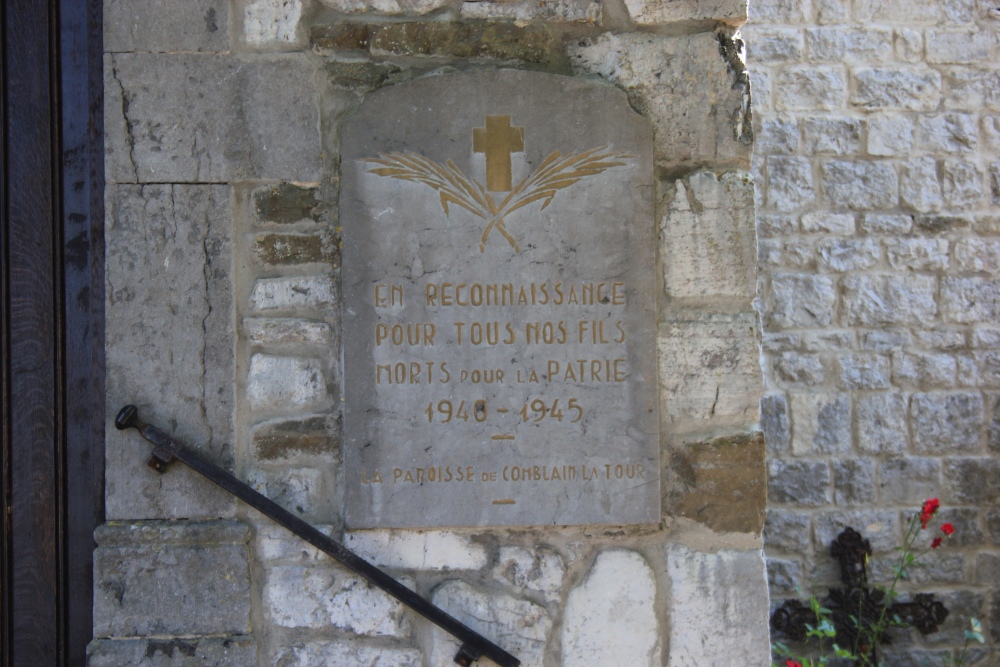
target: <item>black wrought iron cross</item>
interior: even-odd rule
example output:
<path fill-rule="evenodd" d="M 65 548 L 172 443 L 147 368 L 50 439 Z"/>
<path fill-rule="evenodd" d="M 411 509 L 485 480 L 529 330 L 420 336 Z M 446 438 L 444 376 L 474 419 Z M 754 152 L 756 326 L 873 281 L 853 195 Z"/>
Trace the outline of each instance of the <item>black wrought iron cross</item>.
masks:
<path fill-rule="evenodd" d="M 858 627 L 870 627 L 878 622 L 884 611 L 888 618 L 898 618 L 903 625 L 914 627 L 922 634 L 926 635 L 937 631 L 948 615 L 948 609 L 931 594 L 917 594 L 912 602 L 887 602 L 885 591 L 868 586 L 867 561 L 872 552 L 869 540 L 847 526 L 831 544 L 831 556 L 839 561 L 844 587 L 829 589 L 828 596 L 820 603 L 832 611 L 831 620 L 836 630 L 836 641 L 842 647 L 856 647 L 867 656 L 872 664 L 878 664 L 879 646 L 858 646 Z M 816 625 L 817 620 L 812 610 L 800 600 L 787 600 L 771 617 L 771 627 L 777 633 L 794 641 L 805 641 L 807 636 L 806 624 Z M 891 645 L 891 637 L 884 634 L 877 639 L 880 644 Z"/>

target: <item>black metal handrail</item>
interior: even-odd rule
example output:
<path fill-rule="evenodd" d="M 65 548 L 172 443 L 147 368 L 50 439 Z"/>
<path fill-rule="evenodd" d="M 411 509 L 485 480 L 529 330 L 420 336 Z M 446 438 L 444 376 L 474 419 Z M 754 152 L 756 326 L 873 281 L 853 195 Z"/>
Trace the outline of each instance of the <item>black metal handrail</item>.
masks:
<path fill-rule="evenodd" d="M 204 459 L 198 454 L 156 427 L 141 421 L 136 406 L 126 405 L 116 414 L 115 425 L 118 430 L 134 428 L 155 447 L 148 465 L 159 473 L 165 472 L 167 465 L 176 459 L 262 513 L 365 579 L 458 639 L 462 643 L 454 660 L 457 664 L 467 667 L 482 657 L 486 657 L 502 667 L 519 667 L 520 661 L 515 657 L 348 549 L 322 533 L 314 527 L 254 490 L 231 474 Z"/>

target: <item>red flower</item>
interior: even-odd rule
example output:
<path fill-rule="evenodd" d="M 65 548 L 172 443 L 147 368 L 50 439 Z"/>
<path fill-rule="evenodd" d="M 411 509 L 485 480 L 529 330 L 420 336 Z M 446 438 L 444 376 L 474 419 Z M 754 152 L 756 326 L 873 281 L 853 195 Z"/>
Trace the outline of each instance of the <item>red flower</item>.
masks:
<path fill-rule="evenodd" d="M 787 659 L 785 663 L 786 667 L 802 667 L 802 664 L 796 661 L 789 659 Z"/>
<path fill-rule="evenodd" d="M 936 513 L 940 506 L 939 499 L 934 498 L 924 501 L 921 511 L 920 518 L 922 529 L 926 529 L 928 523 L 933 515 Z"/>
<path fill-rule="evenodd" d="M 946 535 L 951 536 L 955 531 L 955 527 L 950 523 L 944 523 L 941 527 L 942 532 Z"/>
<path fill-rule="evenodd" d="M 943 538 L 939 537 L 935 537 L 937 538 L 934 538 L 931 544 L 931 549 L 935 549 L 937 548 L 942 544 Z"/>

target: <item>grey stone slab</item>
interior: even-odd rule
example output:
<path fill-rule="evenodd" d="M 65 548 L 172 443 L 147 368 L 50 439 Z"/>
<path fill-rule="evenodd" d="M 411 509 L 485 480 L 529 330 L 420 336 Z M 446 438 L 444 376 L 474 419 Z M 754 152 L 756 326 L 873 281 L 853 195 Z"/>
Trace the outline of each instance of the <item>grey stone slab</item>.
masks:
<path fill-rule="evenodd" d="M 493 71 L 434 76 L 373 93 L 343 130 L 341 219 L 344 230 L 345 449 L 348 523 L 352 527 L 645 523 L 659 521 L 655 321 L 655 226 L 652 214 L 652 166 L 650 125 L 629 107 L 624 93 L 604 84 L 531 72 Z M 510 160 L 512 175 L 491 194 L 480 183 L 486 162 L 475 133 L 490 117 L 508 116 L 515 133 Z M 502 214 L 504 227 L 475 200 L 501 207 L 507 192 L 527 178 L 513 196 L 536 198 L 525 206 Z M 428 184 L 439 178 L 456 180 L 454 199 Z M 586 166 L 582 152 L 603 147 L 613 155 Z M 466 173 L 471 195 L 456 183 Z M 555 155 L 578 162 L 543 162 Z M 383 164 L 365 161 L 390 152 Z"/>
<path fill-rule="evenodd" d="M 246 527 L 233 521 L 185 522 L 118 523 L 100 527 L 97 532 L 98 547 L 94 555 L 94 633 L 96 637 L 140 637 L 180 635 L 245 634 L 249 632 L 250 582 Z"/>
<path fill-rule="evenodd" d="M 321 144 L 319 134 L 316 67 L 304 57 L 292 56 L 245 60 L 229 55 L 207 54 L 118 54 L 107 57 L 105 64 L 106 114 L 106 173 L 110 182 L 224 182 L 241 179 L 284 179 L 296 181 L 318 181 L 321 173 Z"/>
<path fill-rule="evenodd" d="M 208 52 L 226 51 L 229 47 L 228 29 L 229 21 L 228 3 L 224 0 L 192 0 L 176 3 L 159 0 L 105 0 L 104 17 L 104 48 L 106 52 L 166 52 L 185 51 Z"/>
<path fill-rule="evenodd" d="M 108 518 L 152 518 L 226 515 L 234 502 L 207 481 L 180 465 L 161 476 L 146 467 L 150 446 L 133 431 L 119 432 L 110 424 L 117 410 L 124 404 L 137 404 L 141 418 L 170 432 L 220 465 L 232 464 L 234 392 L 234 324 L 232 320 L 231 193 L 227 186 L 152 185 L 148 186 L 112 185 L 107 188 L 106 341 L 107 368 L 106 507 Z"/>
<path fill-rule="evenodd" d="M 243 636 L 233 637 L 133 639 L 118 640 L 100 639 L 93 641 L 88 647 L 88 667 L 241 667 L 256 664 L 257 656 L 256 645 L 252 638 Z"/>

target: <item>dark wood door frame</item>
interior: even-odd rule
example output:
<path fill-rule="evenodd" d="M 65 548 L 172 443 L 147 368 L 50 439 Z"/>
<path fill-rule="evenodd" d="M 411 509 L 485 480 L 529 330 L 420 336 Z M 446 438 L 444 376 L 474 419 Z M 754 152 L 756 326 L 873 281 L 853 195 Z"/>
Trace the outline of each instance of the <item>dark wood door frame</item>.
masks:
<path fill-rule="evenodd" d="M 6 666 L 84 665 L 92 627 L 92 578 L 93 530 L 103 519 L 104 360 L 102 10 L 101 0 L 4 0 L 0 5 L 0 86 L 3 95 L 0 104 L 0 319 L 2 375 L 2 510 L 0 514 L 0 662 Z"/>

